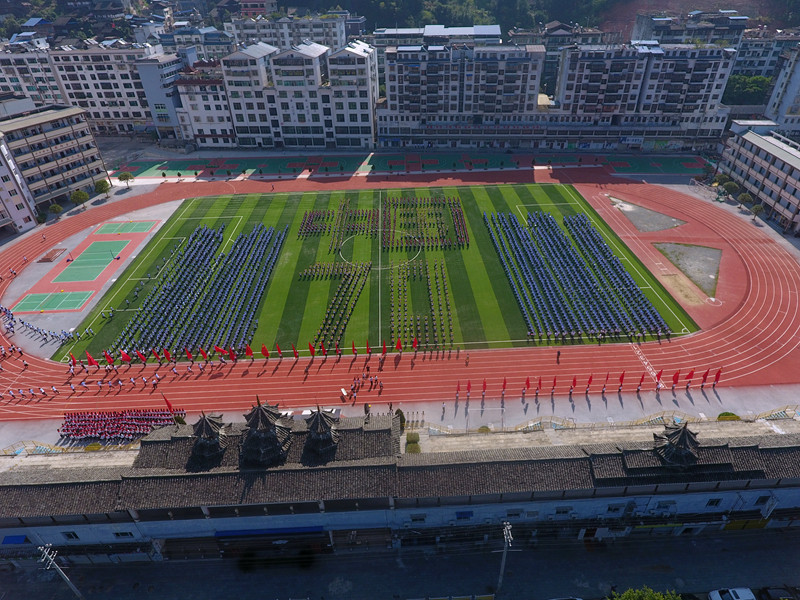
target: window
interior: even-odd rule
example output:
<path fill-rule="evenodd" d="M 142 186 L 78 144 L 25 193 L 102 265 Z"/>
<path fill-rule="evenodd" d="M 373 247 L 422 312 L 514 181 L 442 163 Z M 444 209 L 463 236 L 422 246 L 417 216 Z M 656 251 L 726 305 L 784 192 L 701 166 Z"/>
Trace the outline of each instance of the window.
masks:
<path fill-rule="evenodd" d="M 133 532 L 124 531 L 122 532 L 114 532 L 114 537 L 117 538 L 133 538 Z"/>
<path fill-rule="evenodd" d="M 424 514 L 411 514 L 411 522 L 414 523 L 424 523 L 426 519 L 426 515 Z"/>
<path fill-rule="evenodd" d="M 9 182 L 10 180 L 10 176 L 8 175 L 4 175 L 0 178 L 2 181 L 3 182 Z"/>
<path fill-rule="evenodd" d="M 557 507 L 555 513 L 557 515 L 567 515 L 572 511 L 572 507 L 567 506 L 565 507 Z"/>
<path fill-rule="evenodd" d="M 18 210 L 24 210 L 24 204 L 22 203 L 18 203 L 20 204 L 16 204 L 15 207 Z M 13 191 L 15 190 L 10 190 Z"/>
<path fill-rule="evenodd" d="M 713 498 L 708 501 L 706 505 L 708 507 L 718 507 L 721 503 L 721 499 L 719 498 Z"/>
<path fill-rule="evenodd" d="M 66 531 L 68 532 L 62 532 L 63 537 L 68 540 L 77 540 L 80 538 L 79 537 L 76 533 L 71 531 Z"/>

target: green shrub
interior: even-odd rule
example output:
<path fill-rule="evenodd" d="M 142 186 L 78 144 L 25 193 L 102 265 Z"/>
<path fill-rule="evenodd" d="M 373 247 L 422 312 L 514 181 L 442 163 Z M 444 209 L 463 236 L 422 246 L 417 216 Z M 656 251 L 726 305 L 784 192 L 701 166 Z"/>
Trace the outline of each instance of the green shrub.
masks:
<path fill-rule="evenodd" d="M 407 444 L 414 443 L 419 443 L 420 439 L 419 433 L 417 432 L 409 432 L 406 437 L 406 440 Z"/>
<path fill-rule="evenodd" d="M 717 420 L 720 421 L 738 421 L 742 419 L 734 413 L 725 411 L 719 414 Z"/>
<path fill-rule="evenodd" d="M 487 434 L 491 432 L 490 428 L 488 426 L 484 425 L 478 428 L 478 433 L 482 433 Z"/>
<path fill-rule="evenodd" d="M 406 453 L 409 454 L 416 454 L 421 453 L 421 449 L 419 444 L 417 443 L 413 443 L 411 444 L 407 444 L 406 447 Z"/>
<path fill-rule="evenodd" d="M 401 433 L 405 430 L 406 419 L 402 410 L 398 408 L 395 412 L 395 415 L 399 417 L 400 421 L 400 427 Z"/>

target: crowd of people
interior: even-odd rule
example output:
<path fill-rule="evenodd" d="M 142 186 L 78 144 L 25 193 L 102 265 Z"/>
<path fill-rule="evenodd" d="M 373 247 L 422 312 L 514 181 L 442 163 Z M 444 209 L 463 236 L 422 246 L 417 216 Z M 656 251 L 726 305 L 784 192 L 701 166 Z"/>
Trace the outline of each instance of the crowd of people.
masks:
<path fill-rule="evenodd" d="M 234 240 L 230 252 L 215 256 L 223 242 L 224 225 L 217 230 L 202 226 L 194 230 L 187 240 L 174 249 L 172 260 L 165 263 L 140 309 L 120 333 L 114 343 L 114 348 L 187 348 L 208 347 L 213 344 L 242 350 L 252 339 L 257 323 L 257 309 L 281 250 L 288 228 L 279 231 L 258 222 L 249 233 L 242 233 Z"/>
<path fill-rule="evenodd" d="M 336 215 L 336 211 L 329 209 L 318 209 L 304 212 L 298 232 L 298 238 L 314 235 L 330 234 L 332 230 L 332 222 Z"/>
<path fill-rule="evenodd" d="M 0 317 L 5 332 L 9 335 L 16 333 L 16 327 L 18 324 L 28 333 L 46 343 L 51 342 L 59 342 L 59 344 L 64 344 L 71 341 L 78 340 L 86 336 L 93 335 L 94 331 L 87 327 L 82 335 L 80 332 L 70 332 L 63 330 L 58 332 L 37 326 L 30 322 L 23 319 L 17 319 L 10 308 L 0 305 Z"/>
<path fill-rule="evenodd" d="M 334 269 L 339 272 L 343 271 L 340 282 L 327 308 L 321 324 L 316 333 L 313 344 L 316 348 L 319 343 L 327 349 L 333 349 L 342 343 L 344 333 L 357 301 L 369 277 L 372 263 L 368 261 L 356 263 L 335 263 L 348 266 Z"/>
<path fill-rule="evenodd" d="M 418 260 L 401 263 L 395 267 L 390 261 L 390 268 L 393 275 L 390 281 L 390 338 L 414 339 L 425 347 L 444 347 L 448 342 L 452 346 L 454 339 L 452 316 L 445 261 L 441 259 L 430 262 Z M 427 311 L 423 314 L 419 306 L 409 309 L 409 280 L 423 279 L 427 287 L 428 301 Z"/>
<path fill-rule="evenodd" d="M 185 417 L 187 411 L 180 409 L 172 411 L 166 409 L 130 409 L 121 411 L 83 412 L 66 413 L 63 424 L 57 431 L 62 437 L 72 440 L 96 439 L 103 440 L 133 440 L 149 433 L 155 428 L 174 423 L 174 417 Z"/>
<path fill-rule="evenodd" d="M 455 247 L 464 247 L 468 245 L 469 239 L 460 199 L 448 196 L 437 196 L 426 198 L 421 198 L 414 196 L 401 196 L 384 198 L 382 209 L 382 247 L 384 251 L 418 249 L 447 249 Z M 445 216 L 448 212 L 452 221 L 455 240 L 451 236 L 451 228 Z"/>
<path fill-rule="evenodd" d="M 566 236 L 551 213 L 535 212 L 527 215 L 527 228 L 512 213 L 483 213 L 485 222 L 527 326 L 529 336 L 558 340 L 579 339 L 584 336 L 600 339 L 625 335 L 636 337 L 648 332 L 667 332 L 666 324 L 584 215 L 565 218 L 565 227 L 571 232 L 572 238 Z"/>

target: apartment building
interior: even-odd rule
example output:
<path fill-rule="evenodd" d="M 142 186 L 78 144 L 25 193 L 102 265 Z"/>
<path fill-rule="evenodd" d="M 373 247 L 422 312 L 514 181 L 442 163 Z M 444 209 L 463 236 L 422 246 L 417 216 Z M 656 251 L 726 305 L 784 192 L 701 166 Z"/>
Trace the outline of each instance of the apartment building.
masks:
<path fill-rule="evenodd" d="M 592 130 L 584 133 L 583 145 L 593 138 L 603 138 L 605 143 L 618 142 L 624 148 L 709 148 L 719 140 L 726 125 L 728 110 L 721 105 L 721 98 L 731 70 L 735 51 L 715 45 L 683 44 L 664 44 L 648 41 L 621 45 L 601 46 L 579 46 L 563 49 L 555 100 L 555 112 L 576 119 L 572 124 L 589 126 Z"/>
<path fill-rule="evenodd" d="M 279 48 L 259 41 L 222 59 L 222 67 L 225 87 L 228 93 L 230 113 L 232 115 L 237 146 L 246 147 L 260 147 L 269 148 L 274 146 L 273 121 L 277 130 L 279 126 L 277 109 L 274 102 L 267 106 L 267 96 L 274 98 L 272 71 L 270 58 L 279 52 Z"/>
<path fill-rule="evenodd" d="M 704 11 L 696 10 L 677 17 L 658 15 L 638 14 L 631 34 L 631 40 L 654 40 L 662 44 L 713 44 L 737 48 L 749 23 L 749 17 L 740 14 L 734 9 L 721 9 L 717 11 Z"/>
<path fill-rule="evenodd" d="M 333 137 L 337 148 L 373 148 L 376 137 L 376 120 L 375 109 L 378 99 L 378 73 L 376 49 L 361 41 L 355 41 L 332 53 L 328 60 L 330 90 L 332 95 L 334 127 Z"/>
<path fill-rule="evenodd" d="M 776 123 L 776 130 L 784 135 L 793 136 L 800 134 L 800 45 L 794 45 L 783 52 L 781 58 L 783 63 L 768 101 L 765 116 Z"/>
<path fill-rule="evenodd" d="M 433 46 L 393 46 L 386 49 L 386 103 L 377 110 L 379 146 L 445 146 L 450 147 L 483 145 L 504 146 L 519 136 L 521 129 L 539 117 L 539 90 L 546 50 L 540 45 L 514 46 L 504 45 L 465 47 Z"/>
<path fill-rule="evenodd" d="M 174 83 L 180 98 L 180 106 L 177 111 L 182 139 L 188 141 L 201 148 L 231 148 L 236 146 L 236 138 L 220 61 L 203 61 L 194 65 Z"/>
<path fill-rule="evenodd" d="M 48 204 L 66 202 L 73 191 L 79 189 L 93 190 L 94 182 L 106 177 L 106 172 L 84 110 L 77 107 L 55 107 L 34 108 L 13 118 L 0 121 L 0 149 L 4 173 L 0 174 L 0 178 L 7 177 L 1 186 L 6 215 L 14 221 L 17 230 L 23 230 L 35 224 L 34 209 L 46 213 Z"/>
<path fill-rule="evenodd" d="M 97 42 L 93 40 L 82 48 L 67 46 L 51 49 L 49 53 L 56 76 L 62 84 L 68 104 L 85 109 L 95 132 L 99 135 L 114 135 L 140 133 L 152 129 L 154 125 L 145 90 L 138 71 L 138 63 L 141 59 L 154 56 L 160 52 L 160 47 L 146 44 L 132 44 L 120 39 Z"/>
<path fill-rule="evenodd" d="M 308 17 L 284 17 L 277 19 L 272 19 L 261 15 L 251 18 L 235 18 L 231 22 L 223 24 L 225 31 L 231 35 L 238 44 L 252 44 L 256 42 L 262 42 L 281 49 L 286 50 L 307 40 L 312 41 L 336 50 L 346 45 L 347 41 L 346 25 L 347 17 L 343 15 L 333 15 L 328 14 Z"/>
<path fill-rule="evenodd" d="M 757 132 L 758 126 L 754 127 L 734 121 L 732 129 L 734 133 L 726 142 L 721 170 L 729 175 L 760 204 L 765 207 L 764 217 L 773 220 L 783 229 L 784 233 L 793 233 L 800 237 L 800 144 L 773 131 L 766 131 L 777 125 L 773 122 L 759 122 L 761 132 Z"/>
<path fill-rule="evenodd" d="M 180 137 L 179 124 L 177 110 L 180 105 L 180 100 L 175 84 L 179 78 L 184 65 L 183 60 L 175 54 L 157 54 L 141 58 L 135 63 L 149 106 L 155 131 L 159 139 L 175 139 Z"/>
<path fill-rule="evenodd" d="M 241 14 L 249 16 L 266 15 L 278 12 L 278 7 L 277 0 L 240 0 L 239 4 Z"/>
<path fill-rule="evenodd" d="M 53 70 L 49 53 L 44 49 L 36 49 L 27 45 L 10 45 L 4 48 L 5 52 L 0 52 L 0 93 L 11 93 L 28 97 L 38 106 L 46 106 L 54 104 L 66 104 L 67 102 L 63 89 Z"/>
<path fill-rule="evenodd" d="M 179 54 L 180 50 L 191 47 L 196 49 L 197 58 L 203 60 L 218 60 L 236 50 L 236 42 L 232 34 L 210 27 L 184 27 L 176 28 L 172 32 L 161 34 L 159 38 L 164 53 Z"/>
<path fill-rule="evenodd" d="M 736 58 L 731 75 L 760 76 L 771 78 L 777 76 L 783 64 L 781 56 L 786 52 L 800 43 L 800 34 L 796 31 L 782 32 L 772 31 L 764 28 L 750 29 L 746 30 L 737 49 Z"/>

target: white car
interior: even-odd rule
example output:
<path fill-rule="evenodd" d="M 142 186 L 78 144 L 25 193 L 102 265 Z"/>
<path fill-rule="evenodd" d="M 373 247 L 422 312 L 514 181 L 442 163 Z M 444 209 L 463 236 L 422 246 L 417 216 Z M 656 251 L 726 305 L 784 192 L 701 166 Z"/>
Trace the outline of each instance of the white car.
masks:
<path fill-rule="evenodd" d="M 721 589 L 712 591 L 708 593 L 709 600 L 756 600 L 755 596 L 752 590 L 748 588 L 731 588 L 729 589 Z"/>

